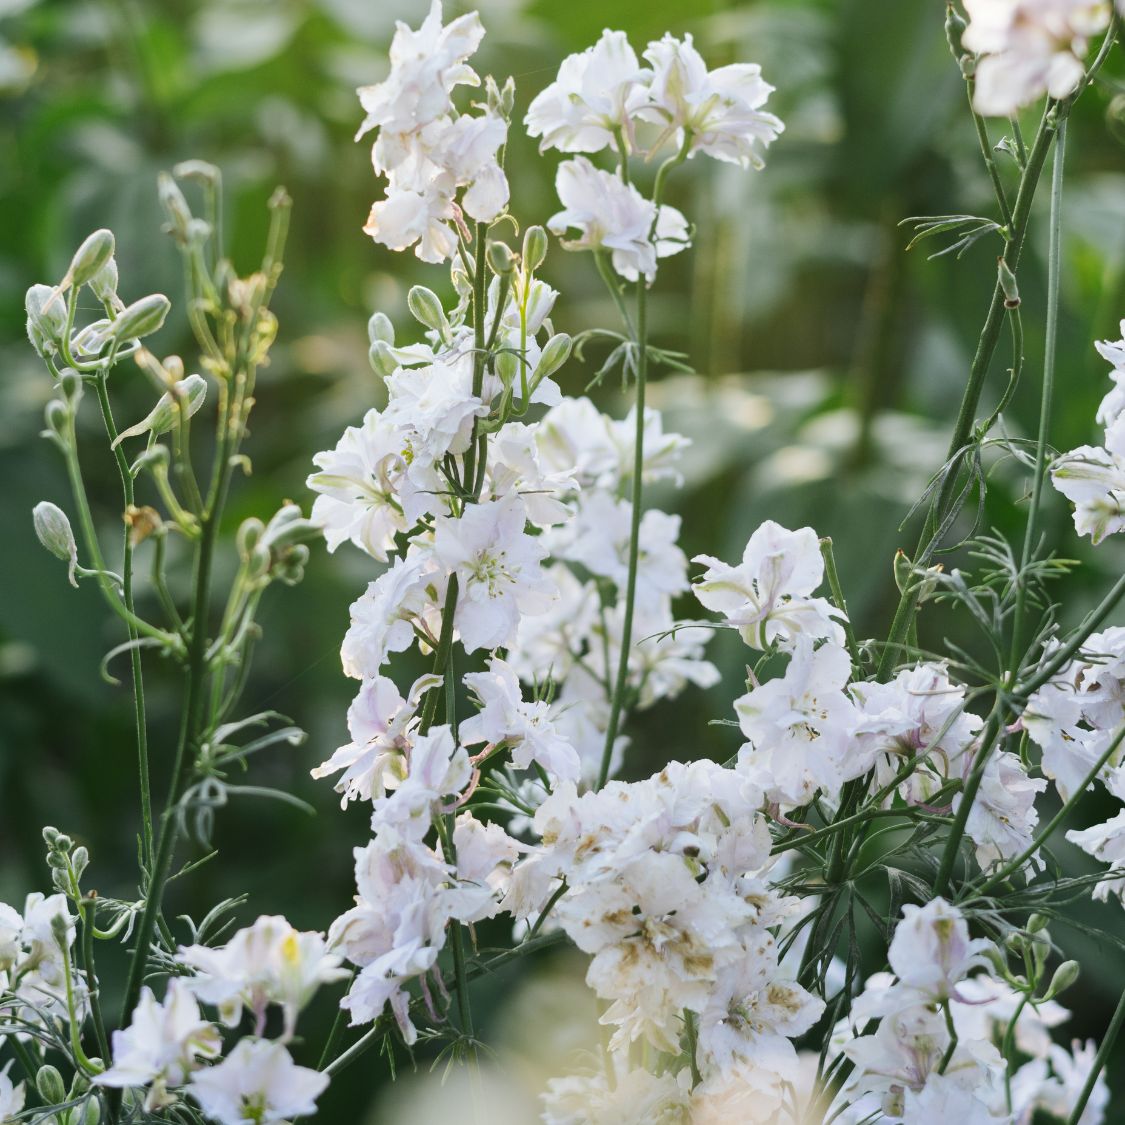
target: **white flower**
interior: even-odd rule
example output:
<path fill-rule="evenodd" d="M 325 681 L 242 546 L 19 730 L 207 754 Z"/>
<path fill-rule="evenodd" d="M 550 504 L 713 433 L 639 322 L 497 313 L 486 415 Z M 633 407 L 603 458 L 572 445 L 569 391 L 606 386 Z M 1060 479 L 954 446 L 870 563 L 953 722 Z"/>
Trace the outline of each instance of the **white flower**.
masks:
<path fill-rule="evenodd" d="M 1038 1104 L 1056 1117 L 1068 1121 L 1093 1067 L 1098 1046 L 1092 1041 L 1082 1042 L 1074 1039 L 1069 1052 L 1057 1043 L 1050 1046 L 1049 1057 L 1053 1078 L 1047 1080 L 1040 1089 Z M 1102 1072 L 1097 1079 L 1090 1098 L 1076 1125 L 1100 1125 L 1105 1120 L 1111 1094 Z"/>
<path fill-rule="evenodd" d="M 847 651 L 829 642 L 814 650 L 813 642 L 802 634 L 784 675 L 761 685 L 734 702 L 740 728 L 748 740 L 739 753 L 739 768 L 763 788 L 769 801 L 791 807 L 807 804 L 819 790 L 835 800 L 843 781 L 864 771 L 848 760 L 847 753 L 856 718 L 855 707 L 843 690 L 852 672 Z"/>
<path fill-rule="evenodd" d="M 216 1058 L 221 1050 L 221 1037 L 214 1025 L 202 1018 L 196 999 L 183 980 L 172 977 L 168 982 L 164 1003 L 158 1003 L 149 987 L 143 988 L 128 1028 L 113 1032 L 113 1065 L 95 1079 L 96 1084 L 113 1087 L 151 1087 L 145 1100 L 145 1108 L 150 1112 L 174 1101 L 167 1088 L 183 1085 L 188 1075 L 198 1064 L 198 1060 Z"/>
<path fill-rule="evenodd" d="M 422 260 L 434 264 L 444 262 L 453 256 L 457 248 L 457 235 L 449 224 L 454 216 L 454 203 L 437 185 L 422 192 L 405 189 L 391 189 L 384 200 L 375 202 L 362 229 L 375 241 L 394 251 L 402 251 L 417 243 L 416 255 Z"/>
<path fill-rule="evenodd" d="M 341 807 L 356 799 L 369 800 L 383 796 L 386 790 L 401 782 L 406 770 L 405 755 L 410 745 L 409 736 L 423 694 L 442 683 L 441 678 L 433 675 L 423 675 L 412 685 L 407 699 L 403 699 L 393 681 L 380 675 L 366 680 L 348 710 L 348 726 L 352 741 L 341 747 L 325 762 L 311 771 L 312 777 L 319 778 L 344 770 L 334 789 L 342 794 Z"/>
<path fill-rule="evenodd" d="M 409 434 L 411 462 L 420 461 L 428 465 L 440 462 L 446 453 L 463 453 L 468 449 L 474 417 L 483 412 L 482 402 L 472 392 L 472 362 L 466 356 L 449 362 L 439 360 L 421 367 L 401 368 L 386 380 L 389 398 L 385 418 Z"/>
<path fill-rule="evenodd" d="M 306 486 L 320 494 L 313 505 L 311 520 L 323 528 L 328 548 L 331 553 L 344 541 L 350 541 L 379 561 L 386 562 L 396 534 L 407 530 L 402 501 L 397 495 L 399 481 L 406 468 L 400 431 L 373 408 L 365 416 L 362 427 L 348 427 L 334 450 L 319 453 L 312 459 L 320 471 L 309 476 Z"/>
<path fill-rule="evenodd" d="M 1006 117 L 1047 92 L 1053 98 L 1064 98 L 1075 90 L 1084 75 L 1083 58 L 1087 52 L 1088 38 L 1101 32 L 1107 26 L 1111 8 L 1107 0 L 964 0 L 969 23 L 961 39 L 965 49 L 985 56 L 977 62 L 974 106 L 980 114 Z"/>
<path fill-rule="evenodd" d="M 541 137 L 540 152 L 552 147 L 563 152 L 597 153 L 608 146 L 618 147 L 631 132 L 631 114 L 645 99 L 645 84 L 650 72 L 642 68 L 624 32 L 606 29 L 596 44 L 582 52 L 568 56 L 560 66 L 557 79 L 537 95 L 530 104 L 525 120 L 528 136 Z"/>
<path fill-rule="evenodd" d="M 655 278 L 657 259 L 684 250 L 689 243 L 687 222 L 681 212 L 667 205 L 661 206 L 658 215 L 655 204 L 641 196 L 636 188 L 610 173 L 596 168 L 583 156 L 561 163 L 556 176 L 556 188 L 564 209 L 550 218 L 546 226 L 561 237 L 569 228 L 579 230 L 579 238 L 561 242 L 568 249 L 608 250 L 615 270 L 629 281 L 636 281 L 642 274 L 649 283 Z"/>
<path fill-rule="evenodd" d="M 255 1034 L 262 1034 L 268 1004 L 275 1003 L 282 1007 L 285 1021 L 284 1036 L 287 1040 L 294 1033 L 297 1015 L 321 984 L 335 981 L 347 975 L 340 967 L 340 958 L 329 951 L 324 938 L 318 933 L 297 931 L 282 916 L 261 916 L 251 926 L 238 930 L 224 947 L 216 948 L 195 944 L 178 950 L 177 961 L 196 970 L 196 976 L 187 979 L 186 985 L 200 1000 L 218 1006 L 221 1018 L 229 1027 L 237 1024 L 245 1004 L 255 1017 Z"/>
<path fill-rule="evenodd" d="M 435 528 L 434 557 L 445 569 L 457 575 L 459 582 L 454 622 L 467 652 L 504 646 L 514 639 L 520 615 L 542 613 L 549 607 L 556 590 L 540 565 L 547 552 L 537 538 L 525 534 L 526 512 L 518 496 L 467 506 L 461 518 L 439 517 Z"/>
<path fill-rule="evenodd" d="M 430 829 L 433 815 L 439 809 L 443 798 L 458 795 L 469 783 L 473 772 L 465 748 L 457 746 L 449 725 L 441 725 L 416 738 L 409 754 L 409 768 L 405 778 L 391 795 L 375 799 L 372 821 L 373 830 L 390 825 L 405 838 L 420 841 Z"/>
<path fill-rule="evenodd" d="M 1014 1042 L 1021 1052 L 1034 1058 L 1046 1058 L 1052 1045 L 1051 1030 L 1065 1022 L 1070 1017 L 1070 1012 L 1055 1000 L 1038 1001 L 1033 1005 L 1025 1002 L 1024 994 L 1016 991 L 1003 981 L 983 973 L 963 979 L 956 987 L 962 1002 L 951 1005 L 951 1012 L 959 1037 L 966 1040 L 992 1040 L 996 1034 L 1003 1035 L 1014 1018 L 1015 1022 Z"/>
<path fill-rule="evenodd" d="M 1116 894 L 1125 903 L 1125 809 L 1108 821 L 1085 830 L 1071 830 L 1066 833 L 1066 838 L 1100 861 L 1109 863 L 1108 878 L 1098 883 L 1093 892 L 1095 898 L 1105 900 L 1110 893 Z"/>
<path fill-rule="evenodd" d="M 524 504 L 528 522 L 542 529 L 565 522 L 571 518 L 571 511 L 563 498 L 577 488 L 573 473 L 547 471 L 541 462 L 537 442 L 538 425 L 532 426 L 510 421 L 501 428 L 488 443 L 488 469 L 485 480 L 484 498 L 497 499 L 517 493 Z"/>
<path fill-rule="evenodd" d="M 1078 535 L 1089 535 L 1093 544 L 1097 545 L 1107 536 L 1125 530 L 1125 415 L 1117 417 L 1105 433 L 1105 447 L 1082 446 L 1057 458 L 1050 468 L 1052 485 L 1075 505 L 1074 521 Z"/>
<path fill-rule="evenodd" d="M 24 1083 L 14 1084 L 8 1074 L 12 1064 L 11 1060 L 0 1072 L 0 1123 L 14 1122 L 24 1107 L 26 1095 Z"/>
<path fill-rule="evenodd" d="M 1011 1123 L 1011 1117 L 991 1098 L 982 1098 L 958 1076 L 933 1073 L 927 1077 L 925 1085 L 917 1092 L 908 1088 L 905 1092 L 903 1104 L 903 1120 L 915 1125 L 948 1125 L 952 1121 L 984 1125 L 989 1122 Z"/>
<path fill-rule="evenodd" d="M 975 844 L 977 862 L 983 869 L 998 861 L 1012 859 L 1030 846 L 1038 819 L 1034 803 L 1037 795 L 1047 788 L 1047 780 L 1029 778 L 1017 755 L 1004 751 L 993 754 L 986 764 L 982 780 L 966 821 L 966 833 Z M 952 804 L 955 812 L 964 795 L 957 793 Z"/>
<path fill-rule="evenodd" d="M 453 834 L 453 844 L 456 854 L 456 873 L 460 884 L 448 892 L 451 915 L 467 925 L 494 916 L 501 908 L 501 900 L 509 888 L 511 871 L 520 853 L 529 850 L 506 833 L 500 825 L 493 823 L 484 824 L 465 811 L 457 817 Z"/>
<path fill-rule="evenodd" d="M 351 623 L 343 642 L 341 654 L 345 674 L 357 679 L 376 678 L 391 653 L 404 651 L 413 644 L 415 623 L 439 601 L 445 582 L 440 582 L 441 590 L 434 583 L 438 578 L 426 553 L 412 551 L 404 558 L 398 558 L 386 572 L 368 586 L 365 592 L 350 608 Z"/>
<path fill-rule="evenodd" d="M 477 50 L 484 33 L 478 13 L 474 12 L 453 20 L 448 26 L 442 27 L 442 5 L 440 0 L 433 0 L 429 13 L 417 32 L 399 21 L 390 49 L 391 73 L 386 82 L 358 89 L 360 101 L 367 115 L 357 135 L 357 140 L 375 127 L 394 133 L 408 133 L 433 121 L 448 111 L 450 90 L 457 84 L 478 84 L 478 78 L 464 61 Z"/>
<path fill-rule="evenodd" d="M 784 648 L 791 648 L 797 635 L 829 639 L 841 645 L 845 636 L 838 622 L 844 616 L 824 599 L 809 597 L 823 580 L 824 568 L 817 535 L 810 527 L 791 532 L 772 521 L 764 522 L 749 539 L 740 565 L 732 567 L 708 555 L 696 556 L 693 561 L 709 566 L 705 574 L 693 584 L 695 595 L 704 606 L 721 614 L 728 623 L 737 627 L 745 643 L 764 650 L 776 641 Z"/>
<path fill-rule="evenodd" d="M 545 1108 L 541 1118 L 544 1125 L 676 1125 L 689 1119 L 691 1096 L 684 1080 L 669 1072 L 657 1076 L 642 1068 L 629 1068 L 628 1051 L 609 1054 L 608 1061 L 611 1074 L 600 1072 L 550 1079 L 542 1099 Z M 691 1077 L 684 1070 L 681 1075 Z"/>
<path fill-rule="evenodd" d="M 315 1112 L 315 1100 L 328 1086 L 329 1077 L 312 1069 L 296 1065 L 283 1044 L 244 1037 L 221 1063 L 193 1074 L 190 1089 L 191 1095 L 207 1115 L 222 1125 L 271 1124 Z"/>
<path fill-rule="evenodd" d="M 466 674 L 464 681 L 480 707 L 479 713 L 461 722 L 459 736 L 464 745 L 508 743 L 512 749 L 512 763 L 518 768 L 527 770 L 535 761 L 555 779 L 578 781 L 580 766 L 577 752 L 557 732 L 551 720 L 549 703 L 541 701 L 524 702 L 518 678 L 512 666 L 498 658 L 492 658 L 486 672 Z"/>
<path fill-rule="evenodd" d="M 757 147 L 767 147 L 784 129 L 783 123 L 774 115 L 762 109 L 774 88 L 763 80 L 757 64 L 735 64 L 708 71 L 689 34 L 680 40 L 666 34 L 660 41 L 650 43 L 644 55 L 653 68 L 649 102 L 639 115 L 664 125 L 666 137 L 674 134 L 678 147 L 683 145 L 685 133 L 690 137 L 688 156 L 700 152 L 744 167 L 761 168 L 764 164 Z"/>
<path fill-rule="evenodd" d="M 535 684 L 549 677 L 557 683 L 567 680 L 598 619 L 599 603 L 597 588 L 592 581 L 580 582 L 568 567 L 559 562 L 545 569 L 546 576 L 556 585 L 558 596 L 543 614 L 520 618 L 516 639 L 509 649 L 508 660 L 523 681 Z"/>
<path fill-rule="evenodd" d="M 10 905 L 0 902 L 0 972 L 5 972 L 13 968 L 20 958 L 22 950 L 21 936 L 23 929 L 23 920 L 19 913 Z"/>
<path fill-rule="evenodd" d="M 957 996 L 956 986 L 973 968 L 988 963 L 983 951 L 992 947 L 985 939 L 970 939 L 967 923 L 959 910 L 938 896 L 922 907 L 906 904 L 888 950 L 888 963 L 904 985 L 917 990 L 931 1001 L 940 1001 Z"/>

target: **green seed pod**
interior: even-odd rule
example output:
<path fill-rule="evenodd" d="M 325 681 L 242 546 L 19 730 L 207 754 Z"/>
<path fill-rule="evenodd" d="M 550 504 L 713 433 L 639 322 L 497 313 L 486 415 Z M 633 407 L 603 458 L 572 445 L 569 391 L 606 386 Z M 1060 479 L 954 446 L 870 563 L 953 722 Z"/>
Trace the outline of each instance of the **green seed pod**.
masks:
<path fill-rule="evenodd" d="M 68 577 L 72 586 L 78 585 L 75 575 L 77 564 L 77 548 L 75 538 L 68 517 L 59 507 L 47 501 L 42 501 L 33 508 L 33 521 L 36 534 L 41 544 L 56 557 L 68 563 Z"/>
<path fill-rule="evenodd" d="M 123 310 L 113 322 L 111 330 L 113 337 L 120 341 L 143 337 L 158 331 L 162 326 L 172 305 L 164 294 L 152 294 L 134 302 Z"/>
<path fill-rule="evenodd" d="M 35 1082 L 37 1091 L 47 1105 L 58 1105 L 66 1102 L 66 1088 L 59 1070 L 52 1065 L 46 1064 L 39 1069 L 36 1075 Z"/>
<path fill-rule="evenodd" d="M 181 410 L 186 410 L 186 415 L 189 419 L 200 409 L 206 399 L 207 385 L 203 377 L 197 374 L 193 374 L 175 383 L 170 391 L 164 393 L 147 416 L 135 425 L 121 432 L 111 445 L 115 449 L 123 440 L 150 432 L 158 436 L 168 431 L 181 419 Z"/>
<path fill-rule="evenodd" d="M 540 358 L 533 372 L 533 379 L 537 381 L 553 374 L 566 362 L 571 353 L 573 341 L 567 333 L 560 333 L 551 337 L 543 348 Z"/>
<path fill-rule="evenodd" d="M 449 327 L 447 319 L 438 296 L 426 287 L 416 285 L 409 290 L 407 301 L 408 307 L 411 313 L 421 324 L 439 333 L 443 339 L 447 336 Z"/>
<path fill-rule="evenodd" d="M 527 229 L 524 236 L 522 250 L 524 266 L 528 271 L 533 272 L 539 268 L 545 260 L 549 245 L 549 241 L 545 230 L 542 226 L 534 225 Z"/>
<path fill-rule="evenodd" d="M 70 284 L 76 287 L 84 284 L 92 279 L 110 260 L 114 254 L 115 242 L 112 232 L 106 229 L 100 229 L 89 236 L 80 246 L 73 256 L 66 277 Z"/>

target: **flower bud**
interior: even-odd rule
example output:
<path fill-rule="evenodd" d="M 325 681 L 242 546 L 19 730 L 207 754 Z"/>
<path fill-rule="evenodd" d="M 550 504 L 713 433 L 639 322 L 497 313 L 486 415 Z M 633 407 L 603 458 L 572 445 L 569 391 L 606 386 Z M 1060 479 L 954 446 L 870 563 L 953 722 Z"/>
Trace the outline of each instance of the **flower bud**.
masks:
<path fill-rule="evenodd" d="M 438 296 L 426 287 L 416 285 L 409 290 L 407 301 L 408 307 L 412 315 L 424 326 L 437 332 L 445 340 L 449 327 L 447 319 Z"/>
<path fill-rule="evenodd" d="M 504 351 L 496 355 L 495 364 L 496 373 L 500 378 L 506 389 L 512 387 L 519 377 L 520 365 L 520 359 L 510 351 Z"/>
<path fill-rule="evenodd" d="M 44 826 L 41 831 L 42 838 L 49 848 L 53 848 L 56 844 L 60 836 L 60 831 L 52 826 Z"/>
<path fill-rule="evenodd" d="M 955 58 L 959 57 L 962 52 L 962 36 L 968 25 L 965 20 L 951 2 L 947 7 L 947 14 L 945 24 L 945 31 L 948 44 Z"/>
<path fill-rule="evenodd" d="M 533 372 L 533 378 L 536 382 L 553 374 L 565 363 L 571 354 L 572 346 L 572 339 L 567 333 L 559 333 L 549 339 L 543 349 L 539 360 Z"/>
<path fill-rule="evenodd" d="M 121 432 L 112 443 L 112 448 L 116 448 L 123 440 L 149 432 L 159 436 L 171 429 L 181 419 L 181 410 L 186 411 L 186 417 L 190 418 L 200 409 L 206 399 L 207 385 L 203 377 L 197 374 L 193 374 L 175 383 L 171 389 L 163 394 L 148 415 L 138 423 Z"/>
<path fill-rule="evenodd" d="M 394 356 L 390 346 L 386 342 L 379 340 L 372 345 L 369 352 L 369 358 L 372 367 L 376 373 L 385 378 L 393 374 L 400 366 Z"/>
<path fill-rule="evenodd" d="M 395 339 L 395 330 L 390 318 L 381 312 L 375 312 L 368 321 L 368 332 L 369 342 L 372 346 L 378 341 L 382 341 L 393 347 Z"/>
<path fill-rule="evenodd" d="M 74 368 L 67 367 L 60 371 L 57 385 L 68 405 L 73 409 L 81 399 L 84 392 L 84 382 L 82 377 Z"/>
<path fill-rule="evenodd" d="M 66 1101 L 66 1090 L 61 1074 L 57 1068 L 50 1064 L 46 1064 L 39 1068 L 35 1078 L 36 1089 L 43 1100 L 47 1105 L 60 1105 Z"/>
<path fill-rule="evenodd" d="M 169 230 L 178 242 L 185 243 L 188 238 L 188 227 L 193 217 L 185 197 L 173 178 L 167 172 L 161 172 L 158 177 L 158 194 L 160 202 L 169 220 Z"/>
<path fill-rule="evenodd" d="M 71 862 L 76 878 L 80 878 L 88 866 L 89 862 L 89 854 L 88 849 L 84 846 L 76 847 L 70 857 Z"/>
<path fill-rule="evenodd" d="M 522 254 L 525 268 L 530 272 L 537 270 L 544 262 L 547 254 L 549 243 L 545 229 L 541 226 L 535 225 L 528 228 L 524 234 Z"/>
<path fill-rule="evenodd" d="M 47 404 L 44 411 L 45 429 L 42 436 L 54 438 L 61 443 L 68 441 L 67 422 L 70 413 L 65 403 L 57 399 L 52 399 Z"/>
<path fill-rule="evenodd" d="M 50 926 L 52 935 L 60 949 L 65 952 L 70 948 L 70 921 L 64 914 L 57 914 L 51 919 Z"/>
<path fill-rule="evenodd" d="M 190 159 L 177 163 L 173 168 L 172 173 L 175 178 L 192 180 L 207 186 L 217 185 L 221 177 L 220 170 L 214 164 L 198 159 Z"/>
<path fill-rule="evenodd" d="M 308 546 L 301 544 L 296 546 L 289 548 L 277 559 L 273 569 L 273 576 L 284 584 L 290 586 L 295 586 L 301 581 L 304 575 L 304 569 L 310 554 Z"/>
<path fill-rule="evenodd" d="M 161 328 L 171 307 L 171 303 L 167 297 L 162 294 L 152 294 L 134 302 L 123 310 L 113 322 L 111 330 L 113 337 L 120 341 L 138 338 L 152 334 Z"/>
<path fill-rule="evenodd" d="M 97 299 L 103 303 L 111 303 L 116 299 L 119 278 L 117 262 L 113 256 L 103 266 L 89 281 L 89 287 Z"/>
<path fill-rule="evenodd" d="M 515 268 L 515 257 L 507 244 L 501 241 L 493 241 L 488 243 L 486 250 L 486 259 L 491 270 L 499 276 L 507 275 L 513 272 Z"/>
<path fill-rule="evenodd" d="M 106 229 L 100 229 L 89 236 L 80 246 L 72 258 L 66 277 L 70 284 L 76 287 L 84 284 L 92 279 L 110 260 L 114 254 L 115 243 L 113 233 Z"/>
<path fill-rule="evenodd" d="M 322 528 L 303 517 L 301 510 L 296 504 L 286 503 L 275 515 L 267 526 L 261 542 L 276 553 L 294 545 L 320 538 L 323 533 Z"/>
<path fill-rule="evenodd" d="M 41 357 L 48 357 L 56 353 L 66 325 L 66 305 L 59 292 L 48 285 L 37 284 L 30 287 L 25 294 L 25 308 L 27 315 L 27 334 L 32 345 Z"/>
<path fill-rule="evenodd" d="M 87 1100 L 83 1114 L 82 1125 L 99 1125 L 101 1118 L 101 1106 L 99 1101 L 95 1098 Z M 96 1061 L 91 1058 L 91 1062 Z"/>
<path fill-rule="evenodd" d="M 1048 1000 L 1053 999 L 1072 986 L 1080 976 L 1080 967 L 1077 961 L 1069 960 L 1060 964 L 1053 975 L 1046 994 L 1043 999 Z"/>
<path fill-rule="evenodd" d="M 1046 929 L 1049 924 L 1050 920 L 1049 916 L 1039 913 L 1033 913 L 1029 918 L 1025 928 L 1027 933 L 1032 934 L 1038 933 Z"/>
<path fill-rule="evenodd" d="M 155 473 L 166 470 L 170 462 L 170 455 L 168 449 L 163 444 L 156 444 L 142 452 L 131 465 L 131 471 L 135 477 L 142 470 L 146 469 Z"/>
<path fill-rule="evenodd" d="M 77 548 L 74 535 L 68 517 L 60 508 L 48 501 L 42 501 L 33 508 L 33 521 L 36 534 L 41 544 L 55 556 L 68 563 L 68 577 L 72 586 L 78 585 L 75 575 L 77 564 Z"/>

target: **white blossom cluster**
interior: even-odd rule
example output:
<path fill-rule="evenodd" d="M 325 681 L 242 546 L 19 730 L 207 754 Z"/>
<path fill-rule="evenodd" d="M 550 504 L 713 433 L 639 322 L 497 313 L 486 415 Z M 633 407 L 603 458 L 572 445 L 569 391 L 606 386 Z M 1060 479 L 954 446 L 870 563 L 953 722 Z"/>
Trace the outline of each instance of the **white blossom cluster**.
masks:
<path fill-rule="evenodd" d="M 1111 377 L 1115 385 L 1104 397 L 1097 413 L 1097 420 L 1104 428 L 1103 446 L 1084 445 L 1057 458 L 1051 466 L 1051 478 L 1055 488 L 1074 504 L 1074 524 L 1079 535 L 1088 535 L 1094 545 L 1125 528 L 1125 391 L 1125 339 L 1114 341 L 1097 341 L 1097 350 L 1112 367 Z M 1125 338 L 1125 320 L 1120 327 Z"/>
<path fill-rule="evenodd" d="M 985 116 L 1008 116 L 1046 94 L 1058 100 L 1072 94 L 1083 80 L 1089 40 L 1107 29 L 1112 8 L 1108 0 L 963 0 L 970 21 L 962 37 L 963 47 L 981 56 L 975 67 L 974 107 Z"/>
<path fill-rule="evenodd" d="M 854 1066 L 839 1096 L 834 1120 L 850 1125 L 872 1120 L 899 1121 L 913 1125 L 942 1125 L 947 1121 L 1029 1123 L 1037 1110 L 1067 1121 L 1093 1064 L 1094 1045 L 1075 1042 L 1070 1052 L 1052 1041 L 1050 1031 L 1070 1016 L 1053 998 L 1032 1002 L 1005 981 L 975 970 L 989 966 L 990 942 L 970 938 L 967 924 L 958 909 L 937 897 L 923 907 L 906 906 L 888 949 L 889 972 L 874 974 L 833 1032 L 832 1047 Z M 1081 1120 L 1086 1123 L 1101 1121 L 1110 1093 L 1101 1078 Z M 998 1047 L 1010 1028 L 1019 1053 L 1027 1059 L 1011 1074 Z"/>

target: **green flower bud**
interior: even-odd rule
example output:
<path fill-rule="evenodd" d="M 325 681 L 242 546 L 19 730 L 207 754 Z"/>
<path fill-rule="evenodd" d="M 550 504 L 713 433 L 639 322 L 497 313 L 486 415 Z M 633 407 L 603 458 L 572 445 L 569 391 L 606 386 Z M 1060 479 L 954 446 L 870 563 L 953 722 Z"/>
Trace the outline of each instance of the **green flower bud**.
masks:
<path fill-rule="evenodd" d="M 66 326 L 66 304 L 59 291 L 47 285 L 38 284 L 30 287 L 25 294 L 25 308 L 27 316 L 27 334 L 32 345 L 41 357 L 53 356 L 57 351 Z"/>
<path fill-rule="evenodd" d="M 39 1069 L 36 1075 L 35 1082 L 38 1093 L 47 1105 L 58 1105 L 66 1102 L 66 1089 L 61 1074 L 57 1068 L 47 1063 Z"/>
<path fill-rule="evenodd" d="M 161 328 L 171 307 L 171 303 L 167 297 L 162 294 L 152 294 L 134 302 L 123 310 L 112 323 L 111 333 L 113 337 L 120 341 L 138 338 L 152 334 Z"/>
<path fill-rule="evenodd" d="M 524 234 L 522 254 L 525 268 L 530 272 L 537 270 L 544 262 L 548 251 L 549 241 L 545 229 L 541 226 L 535 225 L 528 228 Z"/>
<path fill-rule="evenodd" d="M 168 450 L 164 445 L 156 444 L 142 452 L 133 463 L 131 470 L 135 475 L 144 469 L 154 472 L 166 470 L 170 462 L 170 455 Z"/>
<path fill-rule="evenodd" d="M 221 178 L 221 174 L 218 167 L 208 162 L 198 159 L 190 159 L 177 163 L 173 168 L 172 173 L 175 178 L 191 180 L 209 186 L 218 184 Z"/>
<path fill-rule="evenodd" d="M 84 392 L 84 382 L 82 377 L 75 369 L 67 367 L 60 371 L 57 385 L 69 407 L 73 410 L 81 399 Z"/>
<path fill-rule="evenodd" d="M 495 360 L 495 371 L 502 381 L 505 387 L 512 387 L 519 377 L 521 361 L 516 355 L 508 351 L 498 353 Z"/>
<path fill-rule="evenodd" d="M 150 432 L 158 436 L 171 429 L 181 419 L 181 410 L 185 410 L 187 419 L 191 417 L 202 407 L 206 397 L 207 385 L 203 377 L 197 374 L 193 374 L 175 383 L 170 391 L 164 393 L 147 416 L 135 425 L 121 432 L 111 445 L 115 449 L 123 440 Z"/>
<path fill-rule="evenodd" d="M 42 838 L 49 848 L 53 848 L 59 838 L 60 834 L 59 830 L 51 826 L 44 826 L 41 832 Z"/>
<path fill-rule="evenodd" d="M 80 878 L 89 864 L 89 854 L 88 849 L 84 846 L 76 847 L 70 857 L 76 878 Z"/>
<path fill-rule="evenodd" d="M 104 303 L 112 303 L 116 298 L 119 278 L 117 262 L 113 256 L 106 263 L 89 281 L 89 287 L 97 299 Z"/>
<path fill-rule="evenodd" d="M 368 335 L 370 344 L 374 345 L 377 341 L 382 341 L 393 347 L 395 339 L 395 332 L 393 324 L 389 318 L 383 312 L 375 312 L 368 321 Z"/>
<path fill-rule="evenodd" d="M 101 1118 L 101 1108 L 100 1103 L 95 1097 L 86 1103 L 83 1113 L 83 1118 L 82 1125 L 99 1125 Z M 91 1058 L 91 1062 L 96 1061 Z"/>
<path fill-rule="evenodd" d="M 249 560 L 251 553 L 260 541 L 266 529 L 262 520 L 256 517 L 250 517 L 243 521 L 238 529 L 236 537 L 236 545 L 241 562 L 245 563 Z"/>
<path fill-rule="evenodd" d="M 178 243 L 186 243 L 188 236 L 188 227 L 193 217 L 185 197 L 173 178 L 167 173 L 161 172 L 158 177 L 158 198 L 169 220 L 168 228 Z"/>
<path fill-rule="evenodd" d="M 369 352 L 369 358 L 372 367 L 376 373 L 385 378 L 393 374 L 400 366 L 393 354 L 390 345 L 380 339 L 372 345 Z"/>
<path fill-rule="evenodd" d="M 533 372 L 533 378 L 536 382 L 553 374 L 566 362 L 571 353 L 573 341 L 567 333 L 560 333 L 551 337 L 543 348 L 540 358 Z"/>
<path fill-rule="evenodd" d="M 89 236 L 80 246 L 73 256 L 65 279 L 75 287 L 82 285 L 91 280 L 112 258 L 115 247 L 114 236 L 110 230 L 100 229 Z"/>
<path fill-rule="evenodd" d="M 60 949 L 65 952 L 70 948 L 69 919 L 61 914 L 57 914 L 52 918 L 50 923 L 52 935 Z"/>
<path fill-rule="evenodd" d="M 500 277 L 513 273 L 516 265 L 516 259 L 508 245 L 501 241 L 493 241 L 488 243 L 486 251 L 486 259 L 491 270 Z"/>
<path fill-rule="evenodd" d="M 439 299 L 435 293 L 426 287 L 416 285 L 409 290 L 407 301 L 408 307 L 412 315 L 424 326 L 437 332 L 443 339 L 447 338 L 449 327 L 448 321 Z"/>
<path fill-rule="evenodd" d="M 1028 920 L 1026 927 L 1026 931 L 1031 934 L 1038 933 L 1046 929 L 1050 921 L 1049 916 L 1038 913 L 1033 913 Z"/>
<path fill-rule="evenodd" d="M 1080 967 L 1077 961 L 1069 960 L 1060 964 L 1053 975 L 1044 999 L 1049 1000 L 1054 998 L 1072 986 L 1080 976 Z"/>
<path fill-rule="evenodd" d="M 68 563 L 68 577 L 72 587 L 78 585 L 75 575 L 77 564 L 77 548 L 75 538 L 68 517 L 59 507 L 47 501 L 42 501 L 33 508 L 33 521 L 36 534 L 41 544 L 55 556 Z"/>

